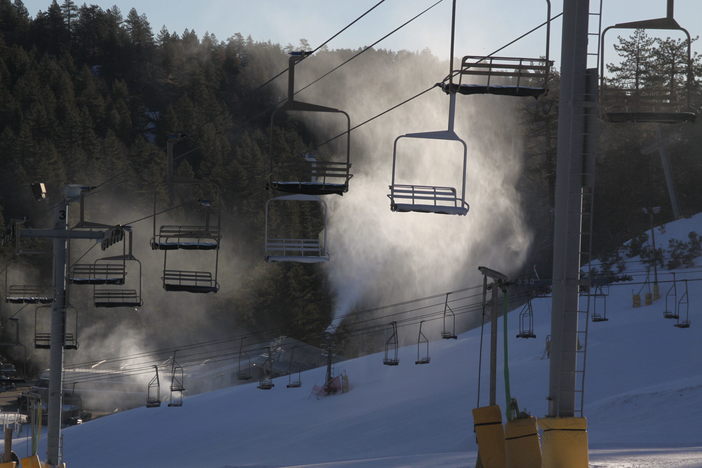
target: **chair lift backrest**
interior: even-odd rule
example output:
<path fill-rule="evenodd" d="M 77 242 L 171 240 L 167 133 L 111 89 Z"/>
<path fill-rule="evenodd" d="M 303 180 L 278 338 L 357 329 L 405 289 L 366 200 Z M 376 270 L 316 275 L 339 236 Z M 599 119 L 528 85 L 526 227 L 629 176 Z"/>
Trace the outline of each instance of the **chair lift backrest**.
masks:
<path fill-rule="evenodd" d="M 330 165 L 331 177 L 337 178 L 341 177 L 345 178 L 345 183 L 342 188 L 329 192 L 322 191 L 316 192 L 312 192 L 309 194 L 318 194 L 335 193 L 342 194 L 348 190 L 348 181 L 350 178 L 349 170 L 351 165 L 350 158 L 350 135 L 351 131 L 350 120 L 350 116 L 345 111 L 338 109 L 304 102 L 295 100 L 294 95 L 295 65 L 311 54 L 310 52 L 293 52 L 289 58 L 288 77 L 288 95 L 287 100 L 277 106 L 271 115 L 270 122 L 269 156 L 270 166 L 270 177 L 271 185 L 278 190 L 289 191 L 296 193 L 305 193 L 303 185 L 298 185 L 296 189 L 278 184 L 273 180 L 275 167 L 274 161 L 273 140 L 274 121 L 278 112 L 290 112 L 294 111 L 307 112 L 340 113 L 346 117 L 346 157 L 343 163 L 333 163 Z M 323 168 L 326 164 L 321 161 L 319 163 Z M 343 166 L 344 170 L 339 169 Z"/>
<path fill-rule="evenodd" d="M 608 119 L 614 122 L 627 121 L 634 121 L 668 123 L 674 123 L 695 120 L 695 114 L 690 111 L 691 107 L 690 101 L 692 84 L 694 83 L 694 74 L 692 66 L 691 36 L 687 30 L 678 24 L 673 15 L 673 6 L 674 0 L 668 0 L 666 17 L 615 24 L 604 29 L 601 36 L 600 65 L 600 97 L 604 114 Z M 604 71 L 605 63 L 604 57 L 605 45 L 605 35 L 611 29 L 679 30 L 683 32 L 687 38 L 687 47 L 685 99 L 682 107 L 677 103 L 670 103 L 672 95 L 652 95 L 647 97 L 651 100 L 651 106 L 658 104 L 668 104 L 664 111 L 659 112 L 638 110 L 640 112 L 630 111 L 620 112 L 606 113 L 606 80 Z M 646 96 L 637 98 L 642 101 Z M 640 91 L 637 87 L 634 92 Z"/>
<path fill-rule="evenodd" d="M 325 262 L 329 260 L 329 256 L 327 248 L 327 206 L 323 199 L 317 196 L 302 194 L 292 194 L 269 199 L 266 204 L 265 215 L 265 231 L 264 235 L 265 241 L 264 249 L 266 261 L 273 262 L 291 262 L 312 263 Z M 320 203 L 322 210 L 322 239 L 276 239 L 271 236 L 270 221 L 270 203 L 278 201 L 295 201 Z"/>
<path fill-rule="evenodd" d="M 545 58 L 496 57 L 492 55 L 486 56 L 464 56 L 461 61 L 461 69 L 451 71 L 448 84 L 441 84 L 444 91 L 448 93 L 462 92 L 464 94 L 482 94 L 489 91 L 495 94 L 538 97 L 546 92 L 552 62 L 550 58 L 551 0 L 546 0 L 547 7 L 546 16 Z M 477 90 L 461 89 L 462 80 L 464 75 L 475 75 L 487 77 L 486 89 Z M 515 87 L 511 90 L 501 86 L 492 87 L 491 80 L 492 76 L 514 78 L 518 79 Z M 542 84 L 541 88 L 530 88 L 522 84 L 522 78 L 527 79 L 538 78 Z M 452 77 L 459 74 L 459 85 L 454 85 Z"/>

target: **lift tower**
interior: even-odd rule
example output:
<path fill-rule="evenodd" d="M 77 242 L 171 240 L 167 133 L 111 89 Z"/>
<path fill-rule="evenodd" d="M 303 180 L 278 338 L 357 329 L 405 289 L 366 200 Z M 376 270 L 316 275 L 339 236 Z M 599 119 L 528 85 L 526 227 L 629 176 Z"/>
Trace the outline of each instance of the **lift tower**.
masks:
<path fill-rule="evenodd" d="M 585 149 L 586 145 L 586 80 L 589 7 L 589 0 L 564 0 L 561 54 L 561 70 L 556 179 L 553 264 L 553 286 L 548 417 L 539 421 L 540 426 L 545 430 L 543 444 L 544 466 L 551 468 L 574 468 L 587 467 L 587 440 L 585 419 L 575 417 L 576 373 L 578 350 L 578 323 L 581 246 L 584 220 L 583 212 L 586 165 Z M 564 443 L 561 431 L 567 431 L 573 437 Z"/>
<path fill-rule="evenodd" d="M 122 232 L 123 227 L 117 226 L 106 229 L 85 231 L 68 229 L 68 218 L 69 204 L 73 201 L 79 200 L 83 193 L 92 188 L 79 185 L 67 185 L 64 189 L 63 198 L 56 208 L 55 224 L 53 229 L 22 229 L 17 232 L 17 237 L 53 239 L 53 299 L 51 319 L 50 346 L 50 364 L 47 439 L 47 466 L 57 466 L 61 463 L 60 456 L 60 435 L 62 414 L 63 364 L 65 339 L 66 281 L 67 253 L 69 239 L 90 239 L 103 242 L 103 246 L 109 246 L 111 239 L 115 239 L 119 236 L 110 235 L 114 232 Z"/>

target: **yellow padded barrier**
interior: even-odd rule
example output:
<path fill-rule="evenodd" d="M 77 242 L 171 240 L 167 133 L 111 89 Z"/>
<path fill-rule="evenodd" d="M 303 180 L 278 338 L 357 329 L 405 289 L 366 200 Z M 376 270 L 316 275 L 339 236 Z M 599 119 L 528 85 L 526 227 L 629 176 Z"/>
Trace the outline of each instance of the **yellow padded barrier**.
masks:
<path fill-rule="evenodd" d="M 16 468 L 16 462 L 12 461 L 13 462 L 8 462 L 0 463 L 0 468 Z"/>
<path fill-rule="evenodd" d="M 33 456 L 22 458 L 20 460 L 20 464 L 21 468 L 42 468 L 42 464 L 40 460 L 38 455 L 33 455 Z"/>
<path fill-rule="evenodd" d="M 501 411 L 498 405 L 476 408 L 472 410 L 474 422 L 474 429 L 476 436 L 479 449 L 478 454 L 483 468 L 506 468 L 505 451 L 504 430 L 502 424 Z"/>
<path fill-rule="evenodd" d="M 564 417 L 562 418 L 544 418 L 538 419 L 538 425 L 543 430 L 542 449 L 543 468 L 588 468 L 588 452 L 587 423 L 586 418 Z"/>
<path fill-rule="evenodd" d="M 541 449 L 537 426 L 536 418 L 531 417 L 527 418 L 522 418 L 507 422 L 505 425 L 505 441 L 506 463 L 506 468 L 541 468 L 542 464 Z"/>

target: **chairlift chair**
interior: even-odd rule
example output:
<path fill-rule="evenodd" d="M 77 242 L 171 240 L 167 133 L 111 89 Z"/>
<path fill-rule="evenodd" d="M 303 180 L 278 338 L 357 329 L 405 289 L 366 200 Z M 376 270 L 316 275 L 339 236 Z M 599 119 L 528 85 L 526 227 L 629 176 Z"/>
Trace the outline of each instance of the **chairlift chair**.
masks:
<path fill-rule="evenodd" d="M 152 249 L 164 251 L 164 263 L 162 279 L 163 288 L 167 291 L 177 291 L 195 293 L 215 293 L 219 291 L 218 275 L 221 217 L 219 209 L 213 210 L 213 202 L 206 200 L 200 200 L 199 204 L 205 210 L 205 219 L 203 225 L 167 225 L 161 226 L 157 234 L 154 216 L 154 231 L 151 243 Z M 177 250 L 206 251 L 214 251 L 214 271 L 184 270 L 180 269 L 168 268 L 168 253 Z M 212 211 L 216 212 L 216 220 L 212 222 Z"/>
<path fill-rule="evenodd" d="M 301 387 L 301 371 L 298 366 L 297 374 L 297 378 L 293 379 L 293 374 L 292 367 L 294 360 L 295 346 L 291 350 L 291 354 L 288 369 L 288 383 L 285 388 L 297 388 Z"/>
<path fill-rule="evenodd" d="M 532 299 L 533 298 L 529 297 L 526 304 L 522 308 L 519 314 L 519 331 L 516 337 L 519 338 L 529 339 L 530 338 L 537 338 L 534 332 L 533 323 L 533 310 Z"/>
<path fill-rule="evenodd" d="M 390 322 L 391 332 L 390 336 L 386 339 L 383 363 L 385 365 L 391 366 L 395 366 L 399 365 L 398 347 L 397 321 Z"/>
<path fill-rule="evenodd" d="M 685 285 L 684 292 L 681 296 L 677 303 L 677 313 L 678 315 L 677 322 L 673 325 L 677 328 L 681 328 L 685 329 L 690 327 L 689 314 L 689 303 L 688 284 L 688 280 L 683 280 Z"/>
<path fill-rule="evenodd" d="M 272 355 L 270 347 L 267 347 L 267 355 L 266 359 L 263 364 L 261 377 L 258 384 L 257 388 L 263 390 L 270 390 L 275 386 L 272 379 L 272 365 L 273 367 Z"/>
<path fill-rule="evenodd" d="M 248 365 L 247 365 L 246 369 L 242 369 L 241 365 L 242 355 L 243 357 L 244 343 L 245 337 L 241 337 L 240 346 L 238 357 L 237 380 L 250 380 L 252 377 L 252 370 L 251 361 L 247 354 Z"/>
<path fill-rule="evenodd" d="M 174 352 L 172 360 L 171 373 L 170 396 L 168 407 L 179 407 L 183 405 L 183 394 L 185 390 L 184 383 L 184 368 L 176 362 L 176 352 Z"/>
<path fill-rule="evenodd" d="M 54 300 L 51 285 L 29 284 L 9 284 L 10 264 L 7 264 L 5 271 L 5 302 L 13 304 L 50 304 Z"/>
<path fill-rule="evenodd" d="M 546 18 L 545 58 L 532 58 L 466 55 L 462 58 L 460 70 L 451 70 L 448 83 L 444 82 L 440 85 L 447 94 L 480 95 L 490 94 L 495 95 L 538 98 L 547 92 L 550 68 L 553 63 L 549 58 L 550 44 L 551 2 L 546 0 L 547 5 Z M 478 83 L 464 82 L 464 77 L 469 77 L 482 81 Z M 453 75 L 459 76 L 459 83 L 453 83 Z"/>
<path fill-rule="evenodd" d="M 326 228 L 327 216 L 327 210 L 326 203 L 320 198 L 314 195 L 294 194 L 272 198 L 266 202 L 265 246 L 265 258 L 267 262 L 284 262 L 317 263 L 330 261 L 327 249 L 327 232 Z M 309 202 L 316 203 L 321 206 L 322 224 L 322 231 L 317 238 L 294 236 L 281 236 L 273 232 L 270 206 L 272 202 Z"/>
<path fill-rule="evenodd" d="M 413 212 L 432 213 L 464 216 L 468 213 L 469 207 L 466 196 L 467 144 L 454 132 L 455 100 L 455 93 L 450 94 L 448 125 L 447 130 L 412 133 L 398 136 L 394 141 L 393 152 L 392 174 L 388 197 L 390 201 L 390 207 L 392 211 L 401 212 Z M 398 142 L 404 138 L 427 140 L 452 141 L 460 143 L 462 147 L 463 162 L 462 169 L 460 192 L 454 187 L 407 184 L 396 183 L 397 176 Z"/>
<path fill-rule="evenodd" d="M 295 52 L 290 55 L 288 73 L 288 98 L 285 102 L 275 109 L 271 116 L 270 125 L 270 166 L 269 187 L 275 190 L 291 193 L 313 195 L 342 194 L 348 191 L 351 164 L 350 159 L 350 116 L 344 111 L 329 107 L 294 100 L 294 73 L 296 63 L 308 56 L 309 52 Z M 341 114 L 346 118 L 345 147 L 345 154 L 335 160 L 330 161 L 318 159 L 316 155 L 308 153 L 289 161 L 284 161 L 278 156 L 274 155 L 273 146 L 273 135 L 274 121 L 279 112 L 311 112 L 331 114 Z"/>
<path fill-rule="evenodd" d="M 123 251 L 122 255 L 105 257 L 97 259 L 94 263 L 94 271 L 107 270 L 110 268 L 116 269 L 120 267 L 110 267 L 104 265 L 121 265 L 125 272 L 124 279 L 131 270 L 126 265 L 136 264 L 137 280 L 131 283 L 133 287 L 136 282 L 136 287 L 128 288 L 120 287 L 116 288 L 111 286 L 124 286 L 126 283 L 94 283 L 93 298 L 95 307 L 113 308 L 122 307 L 128 307 L 135 308 L 143 306 L 142 295 L 142 267 L 141 263 L 133 254 L 133 233 L 131 227 L 123 226 L 128 236 L 128 242 L 123 243 Z"/>
<path fill-rule="evenodd" d="M 443 323 L 441 335 L 442 339 L 457 339 L 456 330 L 456 325 L 455 314 L 448 302 L 450 292 L 446 294 L 443 316 Z M 447 326 L 447 316 L 450 315 L 451 319 L 451 326 L 449 329 Z"/>
<path fill-rule="evenodd" d="M 150 380 L 147 386 L 147 394 L 146 407 L 148 408 L 161 407 L 160 390 L 160 381 L 159 377 L 158 366 L 154 364 L 155 373 L 154 377 Z"/>
<path fill-rule="evenodd" d="M 666 17 L 615 24 L 604 29 L 601 36 L 600 69 L 600 105 L 603 119 L 614 123 L 629 122 L 670 124 L 694 121 L 696 116 L 691 104 L 691 94 L 694 78 L 691 44 L 691 37 L 688 31 L 677 23 L 673 15 L 673 0 L 668 0 L 668 7 Z M 675 30 L 683 32 L 687 39 L 687 55 L 685 65 L 686 82 L 683 88 L 677 87 L 672 79 L 669 86 L 659 87 L 641 87 L 638 79 L 629 87 L 610 86 L 605 75 L 605 35 L 611 29 L 626 29 L 633 30 L 637 29 L 671 31 Z M 671 72 L 675 75 L 675 63 Z"/>
<path fill-rule="evenodd" d="M 665 303 L 665 308 L 663 312 L 664 318 L 669 319 L 673 319 L 678 320 L 679 318 L 678 308 L 677 283 L 675 273 L 672 273 L 673 281 L 666 294 Z"/>
<path fill-rule="evenodd" d="M 52 313 L 52 305 L 42 305 L 35 308 L 35 324 L 34 345 L 35 349 L 50 349 L 51 337 L 50 327 L 47 332 L 46 323 L 40 324 L 46 320 L 40 320 L 40 316 L 49 316 L 49 328 L 50 326 L 50 317 Z M 65 329 L 64 344 L 63 346 L 65 350 L 78 350 L 78 314 L 74 307 L 68 305 L 64 310 L 64 323 L 67 328 L 71 322 L 71 330 Z M 68 310 L 72 312 L 72 320 L 70 320 Z M 45 310 L 49 314 L 39 313 Z"/>
<path fill-rule="evenodd" d="M 417 358 L 414 365 L 421 365 L 430 363 L 429 347 L 429 341 L 422 331 L 422 326 L 425 321 L 420 321 L 418 334 L 417 349 Z M 424 353 L 422 353 L 422 345 L 424 345 Z"/>
<path fill-rule="evenodd" d="M 596 323 L 599 322 L 605 322 L 609 320 L 607 313 L 607 303 L 608 289 L 601 285 L 595 286 L 594 294 L 591 294 L 593 302 L 592 322 Z M 597 307 L 599 303 L 601 303 L 601 307 Z"/>

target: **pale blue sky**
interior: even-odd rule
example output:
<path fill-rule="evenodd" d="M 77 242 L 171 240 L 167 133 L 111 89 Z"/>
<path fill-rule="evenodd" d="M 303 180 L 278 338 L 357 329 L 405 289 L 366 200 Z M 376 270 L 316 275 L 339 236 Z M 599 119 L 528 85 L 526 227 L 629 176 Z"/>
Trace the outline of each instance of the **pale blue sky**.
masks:
<path fill-rule="evenodd" d="M 314 48 L 378 1 L 376 0 L 97 0 L 87 2 L 106 8 L 116 4 L 125 15 L 133 7 L 146 14 L 156 34 L 163 24 L 171 31 L 182 32 L 185 28 L 194 29 L 200 36 L 208 30 L 222 40 L 238 32 L 245 36 L 251 35 L 255 40 L 297 44 L 300 38 L 306 38 Z M 546 0 L 495 0 L 489 1 L 457 0 L 456 56 L 486 54 L 542 22 L 546 16 Z M 358 48 L 372 43 L 437 0 L 387 0 L 368 16 L 330 43 L 331 48 Z M 415 51 L 428 48 L 441 57 L 448 58 L 451 0 L 445 0 L 428 13 L 377 46 L 394 50 L 405 49 Z M 666 0 L 605 0 L 603 26 L 619 22 L 665 16 Z M 676 0 L 676 19 L 695 36 L 702 33 L 702 2 L 698 0 Z M 539 56 L 544 54 L 544 33 L 540 31 L 529 38 L 504 51 L 501 55 Z M 560 53 L 560 33 L 561 23 L 559 19 L 553 24 L 551 57 L 558 60 Z M 24 0 L 31 14 L 47 9 L 51 0 Z M 552 0 L 552 15 L 562 11 L 562 0 Z M 599 0 L 591 0 L 593 10 Z"/>

